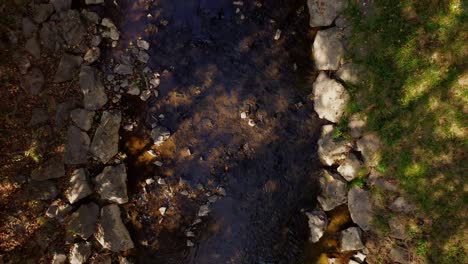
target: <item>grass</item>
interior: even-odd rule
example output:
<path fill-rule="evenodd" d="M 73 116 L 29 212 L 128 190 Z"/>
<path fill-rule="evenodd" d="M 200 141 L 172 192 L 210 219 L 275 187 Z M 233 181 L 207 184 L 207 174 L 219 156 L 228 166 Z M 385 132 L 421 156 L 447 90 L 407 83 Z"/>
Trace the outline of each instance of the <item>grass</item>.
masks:
<path fill-rule="evenodd" d="M 461 0 L 376 0 L 367 15 L 363 15 L 358 3 L 353 2 L 348 9 L 347 14 L 353 25 L 354 32 L 351 42 L 351 54 L 353 61 L 365 66 L 369 74 L 360 86 L 348 87 L 353 99 L 348 114 L 362 112 L 368 116 L 368 129 L 378 132 L 384 144 L 383 153 L 384 158 L 377 170 L 388 176 L 395 176 L 399 181 L 403 192 L 414 202 L 419 205 L 421 214 L 430 221 L 423 226 L 423 243 L 415 242 L 414 253 L 425 256 L 427 261 L 433 263 L 467 263 L 468 243 L 465 233 L 468 198 L 465 178 L 468 147 L 467 127 L 468 121 L 468 74 L 467 70 L 468 38 L 467 11 Z"/>

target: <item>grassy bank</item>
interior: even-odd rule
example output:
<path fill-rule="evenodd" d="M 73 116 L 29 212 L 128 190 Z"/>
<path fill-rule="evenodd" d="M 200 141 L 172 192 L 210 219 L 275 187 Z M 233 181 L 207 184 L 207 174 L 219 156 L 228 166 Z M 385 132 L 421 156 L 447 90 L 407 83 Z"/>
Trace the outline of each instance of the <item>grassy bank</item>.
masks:
<path fill-rule="evenodd" d="M 468 32 L 466 8 L 461 0 L 376 0 L 371 7 L 364 8 L 356 1 L 348 9 L 348 15 L 352 22 L 354 32 L 351 43 L 353 61 L 364 65 L 369 73 L 362 85 L 349 88 L 354 101 L 349 108 L 349 113 L 362 112 L 367 113 L 369 130 L 378 131 L 384 144 L 384 159 L 378 169 L 388 177 L 394 177 L 398 179 L 403 192 L 419 206 L 421 214 L 427 219 L 422 225 L 421 232 L 413 235 L 413 246 L 420 259 L 433 263 L 467 263 L 467 236 L 466 225 L 468 185 L 466 181 L 467 172 L 468 76 L 467 65 L 468 45 Z"/>

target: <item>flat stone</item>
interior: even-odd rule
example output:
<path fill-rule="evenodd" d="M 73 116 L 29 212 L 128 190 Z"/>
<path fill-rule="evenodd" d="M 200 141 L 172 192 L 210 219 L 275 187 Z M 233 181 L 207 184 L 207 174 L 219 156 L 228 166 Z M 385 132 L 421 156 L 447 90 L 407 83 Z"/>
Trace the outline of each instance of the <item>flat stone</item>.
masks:
<path fill-rule="evenodd" d="M 44 76 L 42 72 L 39 68 L 35 67 L 33 68 L 32 68 L 30 72 L 24 76 L 24 78 L 22 81 L 23 87 L 27 90 L 33 95 L 37 95 L 41 92 L 45 82 Z"/>
<path fill-rule="evenodd" d="M 105 248 L 110 250 L 114 252 L 125 251 L 134 248 L 134 244 L 127 229 L 123 223 L 121 219 L 121 215 L 120 208 L 114 204 L 106 206 L 101 209 L 101 219 L 98 228 L 98 230 L 95 236 L 97 241 Z"/>
<path fill-rule="evenodd" d="M 334 129 L 333 125 L 326 125 L 322 127 L 322 132 L 321 137 L 318 142 L 318 152 L 319 158 L 322 163 L 327 166 L 338 165 L 348 157 L 348 153 L 351 151 L 352 145 L 351 141 L 346 140 L 342 140 L 334 139 L 332 133 L 333 129 Z"/>
<path fill-rule="evenodd" d="M 370 230 L 373 217 L 372 200 L 371 202 L 370 192 L 364 190 L 357 186 L 353 186 L 348 193 L 348 206 L 352 220 L 355 223 L 364 230 Z"/>
<path fill-rule="evenodd" d="M 71 46 L 75 46 L 79 44 L 85 39 L 86 33 L 85 23 L 81 20 L 80 13 L 76 10 L 72 9 L 67 11 L 60 13 L 60 20 L 59 25 L 61 34 L 66 43 Z"/>
<path fill-rule="evenodd" d="M 57 197 L 58 193 L 58 190 L 56 185 L 53 181 L 49 180 L 45 180 L 47 181 L 32 181 L 28 184 L 27 191 L 28 196 L 32 199 L 43 200 L 51 200 Z"/>
<path fill-rule="evenodd" d="M 390 210 L 397 213 L 408 213 L 414 210 L 414 206 L 408 203 L 406 199 L 403 197 L 399 197 L 395 199 L 389 207 Z"/>
<path fill-rule="evenodd" d="M 122 75 L 132 75 L 133 73 L 133 67 L 129 65 L 121 64 L 119 64 L 115 67 L 114 72 L 114 73 Z"/>
<path fill-rule="evenodd" d="M 75 125 L 85 131 L 88 131 L 92 126 L 95 113 L 94 111 L 90 111 L 85 109 L 75 109 L 71 111 L 70 116 Z"/>
<path fill-rule="evenodd" d="M 44 109 L 40 108 L 34 108 L 32 111 L 32 116 L 28 124 L 28 127 L 32 127 L 37 125 L 45 123 L 49 120 L 49 116 L 48 112 Z"/>
<path fill-rule="evenodd" d="M 127 188 L 126 182 L 127 176 L 125 165 L 121 164 L 116 166 L 109 166 L 104 168 L 103 172 L 96 177 L 96 192 L 100 195 L 101 199 L 120 204 L 128 203 Z"/>
<path fill-rule="evenodd" d="M 104 0 L 85 0 L 85 3 L 88 5 L 103 4 L 104 2 Z"/>
<path fill-rule="evenodd" d="M 76 75 L 79 69 L 82 62 L 82 58 L 79 56 L 75 56 L 70 54 L 64 53 L 61 59 L 59 64 L 54 78 L 54 82 L 58 83 L 72 80 Z"/>
<path fill-rule="evenodd" d="M 93 193 L 90 186 L 87 180 L 86 174 L 84 169 L 80 168 L 73 171 L 70 178 L 68 188 L 65 192 L 65 195 L 70 203 L 73 204 L 80 200 L 81 199 Z"/>
<path fill-rule="evenodd" d="M 89 136 L 84 132 L 83 132 L 78 128 L 74 126 L 69 126 L 67 134 L 67 144 L 65 150 L 65 157 L 64 155 L 65 164 L 70 164 L 74 165 L 86 163 L 88 158 L 88 152 L 89 148 L 90 140 Z"/>
<path fill-rule="evenodd" d="M 358 250 L 364 249 L 364 246 L 361 240 L 361 231 L 356 227 L 351 227 L 341 232 L 341 246 L 340 250 L 341 252 Z"/>
<path fill-rule="evenodd" d="M 99 59 L 101 53 L 99 48 L 97 47 L 93 47 L 89 49 L 88 49 L 84 56 L 84 61 L 89 64 L 91 64 Z"/>
<path fill-rule="evenodd" d="M 363 132 L 367 125 L 367 118 L 361 114 L 353 114 L 350 118 L 348 125 L 349 130 L 350 134 L 353 138 L 357 138 L 361 137 Z"/>
<path fill-rule="evenodd" d="M 58 158 L 51 158 L 34 170 L 32 171 L 31 175 L 31 179 L 37 181 L 44 181 L 44 180 L 60 178 L 64 176 L 65 176 L 65 170 L 64 163 Z"/>
<path fill-rule="evenodd" d="M 396 263 L 405 264 L 409 263 L 409 256 L 408 252 L 404 249 L 400 247 L 396 246 L 394 246 L 391 250 L 388 256 L 390 259 L 391 260 Z"/>
<path fill-rule="evenodd" d="M 347 5 L 345 0 L 336 0 L 332 1 L 324 0 L 308 0 L 307 3 L 310 15 L 310 19 L 309 23 L 310 27 L 315 27 L 330 26 L 338 15 L 343 12 Z"/>
<path fill-rule="evenodd" d="M 60 221 L 62 221 L 65 216 L 70 212 L 71 212 L 72 208 L 70 205 L 59 199 L 60 200 L 55 200 L 48 208 L 46 212 L 46 216 L 50 218 L 54 218 Z"/>
<path fill-rule="evenodd" d="M 311 212 L 306 212 L 306 216 L 308 217 L 308 223 L 310 232 L 309 241 L 313 242 L 314 243 L 318 242 L 325 232 L 328 224 L 328 220 L 326 214 L 322 211 L 313 211 Z"/>
<path fill-rule="evenodd" d="M 48 22 L 43 23 L 39 33 L 40 37 L 40 42 L 45 49 L 49 52 L 53 53 L 59 51 L 64 44 L 64 41 L 59 30 L 59 28 L 55 22 L 50 21 Z"/>
<path fill-rule="evenodd" d="M 344 54 L 344 48 L 341 39 L 339 31 L 337 29 L 331 28 L 332 29 L 322 30 L 318 31 L 313 44 L 313 55 L 316 67 L 319 70 L 338 70 L 342 58 Z"/>
<path fill-rule="evenodd" d="M 140 49 L 147 50 L 148 50 L 150 46 L 149 42 L 145 41 L 147 40 L 142 40 L 140 39 L 138 40 L 137 41 L 137 45 Z"/>
<path fill-rule="evenodd" d="M 88 110 L 98 110 L 104 106 L 107 102 L 108 98 L 105 92 L 105 89 L 99 76 L 97 76 L 95 69 L 90 66 L 85 66 L 83 65 L 80 72 L 79 79 L 80 87 L 82 92 L 84 96 L 84 107 Z"/>
<path fill-rule="evenodd" d="M 73 244 L 70 250 L 69 256 L 70 264 L 81 264 L 86 263 L 92 252 L 91 251 L 91 243 L 87 242 L 79 242 L 81 243 L 77 243 Z"/>
<path fill-rule="evenodd" d="M 320 118 L 328 120 L 334 123 L 338 123 L 340 120 L 344 112 L 350 97 L 348 93 L 345 88 L 341 84 L 334 80 L 329 78 L 325 72 L 321 72 L 317 78 L 313 85 L 314 108 Z"/>
<path fill-rule="evenodd" d="M 26 41 L 25 46 L 25 50 L 35 57 L 37 60 L 38 58 L 39 60 L 41 51 L 39 42 L 38 41 L 36 36 L 33 36 Z"/>
<path fill-rule="evenodd" d="M 340 80 L 350 84 L 357 85 L 361 82 L 361 76 L 363 71 L 360 66 L 357 65 L 353 63 L 346 63 L 340 67 L 335 76 Z"/>
<path fill-rule="evenodd" d="M 106 164 L 111 158 L 115 156 L 118 152 L 119 134 L 118 134 L 120 126 L 121 120 L 121 111 L 104 111 L 101 118 L 101 122 L 94 135 L 93 140 L 91 144 L 90 150 L 92 154 L 100 159 L 102 163 Z"/>
<path fill-rule="evenodd" d="M 45 21 L 51 16 L 54 11 L 54 8 L 52 4 L 36 4 L 38 5 L 34 5 L 33 14 L 33 20 L 37 23 L 41 23 Z"/>
<path fill-rule="evenodd" d="M 151 131 L 151 137 L 153 140 L 155 145 L 157 146 L 161 146 L 170 136 L 170 132 L 167 128 L 159 126 L 158 126 Z"/>
<path fill-rule="evenodd" d="M 39 27 L 29 18 L 28 17 L 24 17 L 22 20 L 22 28 L 23 36 L 26 38 L 30 38 L 36 35 L 34 34 L 37 32 L 38 32 Z"/>
<path fill-rule="evenodd" d="M 381 152 L 380 154 L 381 143 L 377 134 L 373 133 L 365 134 L 362 138 L 357 141 L 357 150 L 360 151 L 363 157 L 365 165 L 369 167 L 374 167 L 378 165 L 381 159 Z"/>
<path fill-rule="evenodd" d="M 359 173 L 362 168 L 362 164 L 354 154 L 350 153 L 349 153 L 347 158 L 343 161 L 337 169 L 338 173 L 344 178 L 348 181 L 351 181 L 357 177 Z"/>
<path fill-rule="evenodd" d="M 336 176 L 331 174 L 327 171 L 323 169 L 322 175 L 319 180 L 321 188 L 321 193 L 317 199 L 323 210 L 328 211 L 332 210 L 338 206 L 346 203 L 347 199 L 347 184 L 343 181 L 342 181 Z"/>
<path fill-rule="evenodd" d="M 99 207 L 94 203 L 85 204 L 80 206 L 78 210 L 71 215 L 68 222 L 67 231 L 69 233 L 74 237 L 78 236 L 86 240 L 94 234 L 99 213 Z"/>

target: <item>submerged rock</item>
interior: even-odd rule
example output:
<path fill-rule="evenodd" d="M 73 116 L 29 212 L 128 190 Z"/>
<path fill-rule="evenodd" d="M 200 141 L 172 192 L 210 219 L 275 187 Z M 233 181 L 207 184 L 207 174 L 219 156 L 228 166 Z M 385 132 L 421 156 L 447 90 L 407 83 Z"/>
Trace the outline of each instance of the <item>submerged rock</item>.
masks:
<path fill-rule="evenodd" d="M 70 116 L 75 125 L 85 131 L 88 131 L 92 126 L 93 120 L 95 113 L 94 111 L 90 111 L 85 109 L 75 109 L 71 111 Z"/>
<path fill-rule="evenodd" d="M 32 116 L 28 124 L 28 127 L 32 127 L 46 122 L 49 120 L 49 116 L 48 112 L 44 109 L 40 108 L 34 108 L 32 111 Z"/>
<path fill-rule="evenodd" d="M 123 204 L 128 202 L 127 189 L 127 183 L 126 185 L 127 175 L 125 165 L 121 164 L 116 166 L 109 166 L 104 168 L 103 172 L 96 177 L 96 192 L 100 195 L 101 199 L 107 200 L 114 203 Z"/>
<path fill-rule="evenodd" d="M 370 230 L 373 217 L 372 203 L 369 191 L 366 191 L 357 186 L 353 186 L 348 193 L 348 206 L 351 217 L 354 223 L 356 223 L 361 229 L 366 230 Z"/>
<path fill-rule="evenodd" d="M 33 68 L 32 68 L 30 72 L 24 76 L 23 83 L 23 87 L 27 90 L 33 95 L 37 95 L 41 92 L 45 82 L 44 76 L 42 72 L 39 68 L 35 67 Z"/>
<path fill-rule="evenodd" d="M 26 41 L 25 46 L 25 50 L 35 57 L 37 59 L 41 58 L 40 57 L 41 52 L 40 45 L 38 41 L 36 36 L 34 36 L 32 37 Z"/>
<path fill-rule="evenodd" d="M 364 246 L 361 240 L 361 231 L 356 227 L 351 227 L 341 232 L 341 247 L 340 252 L 359 250 L 364 249 Z"/>
<path fill-rule="evenodd" d="M 381 148 L 381 144 L 377 134 L 373 133 L 368 133 L 370 134 L 365 135 L 360 139 L 357 142 L 357 150 L 360 151 L 363 157 L 365 165 L 369 167 L 374 167 L 378 165 L 380 161 L 381 157 L 380 148 Z"/>
<path fill-rule="evenodd" d="M 322 133 L 321 137 L 318 142 L 318 153 L 320 161 L 326 166 L 330 166 L 339 164 L 347 158 L 348 154 L 351 150 L 352 146 L 351 142 L 347 140 L 342 140 L 334 139 L 332 134 L 334 127 L 331 125 L 326 125 L 322 127 Z"/>
<path fill-rule="evenodd" d="M 346 7 L 346 0 L 335 0 L 331 1 L 327 0 L 308 0 L 307 3 L 309 9 L 310 19 L 309 23 L 310 27 L 315 27 L 330 26 L 338 15 L 339 13 L 343 12 Z"/>
<path fill-rule="evenodd" d="M 25 38 L 29 38 L 33 37 L 38 30 L 39 27 L 29 18 L 28 17 L 24 17 L 22 20 L 22 29 L 23 35 Z"/>
<path fill-rule="evenodd" d="M 306 212 L 306 216 L 308 217 L 308 222 L 310 233 L 310 235 L 309 240 L 313 243 L 314 243 L 318 242 L 325 232 L 328 224 L 328 222 L 326 214 L 322 211 L 315 211 L 311 212 Z"/>
<path fill-rule="evenodd" d="M 140 49 L 147 50 L 148 50 L 150 46 L 149 42 L 145 41 L 147 40 L 142 40 L 140 39 L 138 40 L 137 41 L 137 45 Z"/>
<path fill-rule="evenodd" d="M 122 64 L 118 64 L 114 69 L 114 73 L 122 75 L 132 75 L 133 73 L 133 67 L 129 65 Z"/>
<path fill-rule="evenodd" d="M 108 102 L 108 98 L 105 92 L 105 89 L 99 76 L 98 77 L 94 68 L 90 66 L 86 66 L 82 65 L 79 77 L 79 81 L 81 90 L 84 96 L 83 101 L 84 99 L 84 107 L 89 110 L 98 110 Z"/>
<path fill-rule="evenodd" d="M 335 175 L 330 174 L 328 171 L 324 170 L 320 179 L 319 178 L 321 189 L 321 193 L 317 199 L 323 210 L 328 211 L 332 210 L 338 206 L 346 203 L 347 199 L 347 184 L 343 181 L 342 181 Z"/>
<path fill-rule="evenodd" d="M 92 154 L 100 159 L 102 163 L 106 164 L 111 158 L 115 156 L 118 152 L 119 134 L 118 134 L 120 126 L 121 120 L 121 111 L 104 111 L 102 115 L 100 124 L 96 131 L 91 144 L 90 150 Z"/>
<path fill-rule="evenodd" d="M 68 188 L 65 193 L 66 196 L 69 202 L 72 204 L 89 195 L 93 193 L 92 192 L 90 185 L 88 183 L 86 175 L 85 170 L 81 168 L 73 171 L 71 176 L 70 179 Z"/>
<path fill-rule="evenodd" d="M 33 18 L 36 23 L 41 23 L 45 21 L 51 16 L 54 11 L 54 8 L 52 4 L 37 4 L 39 5 L 34 5 L 33 14 Z"/>
<path fill-rule="evenodd" d="M 157 146 L 161 146 L 170 136 L 170 132 L 167 128 L 159 126 L 158 126 L 151 131 L 151 137 L 153 140 L 155 145 Z"/>
<path fill-rule="evenodd" d="M 350 97 L 347 91 L 341 84 L 334 80 L 329 78 L 325 72 L 321 72 L 317 78 L 313 85 L 314 108 L 317 113 L 319 117 L 330 121 L 337 124 L 340 120 L 344 112 Z"/>
<path fill-rule="evenodd" d="M 60 19 L 59 25 L 61 30 L 62 36 L 66 43 L 71 46 L 75 46 L 81 43 L 84 39 L 86 35 L 86 29 L 78 11 L 74 9 L 59 13 Z"/>
<path fill-rule="evenodd" d="M 68 128 L 67 137 L 67 141 L 64 158 L 66 164 L 82 164 L 87 162 L 90 139 L 88 135 L 84 132 L 83 132 L 78 128 L 72 125 Z"/>
<path fill-rule="evenodd" d="M 110 250 L 114 252 L 125 251 L 134 248 L 134 244 L 127 229 L 126 228 L 121 219 L 121 215 L 120 208 L 114 204 L 106 206 L 101 209 L 101 217 L 97 232 L 95 236 L 97 241 L 105 248 Z"/>
<path fill-rule="evenodd" d="M 76 75 L 77 74 L 79 69 L 82 62 L 82 58 L 79 56 L 75 56 L 70 54 L 64 53 L 61 59 L 54 78 L 54 82 L 58 83 L 72 80 Z"/>
<path fill-rule="evenodd" d="M 84 61 L 89 64 L 91 64 L 99 59 L 101 53 L 99 48 L 97 47 L 93 47 L 89 49 L 88 49 L 84 56 Z"/>
<path fill-rule="evenodd" d="M 338 70 L 342 58 L 344 54 L 344 49 L 343 45 L 341 41 L 340 32 L 334 28 L 324 30 L 320 30 L 317 34 L 313 44 L 313 55 L 316 67 L 319 70 Z"/>
<path fill-rule="evenodd" d="M 42 45 L 47 51 L 52 52 L 57 52 L 64 45 L 64 41 L 59 30 L 59 29 L 58 25 L 54 22 L 51 21 L 43 23 L 39 33 L 40 37 L 40 41 Z"/>
<path fill-rule="evenodd" d="M 98 218 L 99 212 L 99 207 L 94 203 L 85 204 L 80 206 L 78 210 L 71 215 L 68 224 L 67 231 L 73 236 L 78 236 L 86 240 L 95 233 L 96 223 Z"/>
<path fill-rule="evenodd" d="M 38 168 L 33 171 L 31 175 L 31 179 L 36 181 L 40 181 L 59 178 L 65 176 L 65 170 L 64 163 L 58 158 L 51 158 L 45 162 Z"/>

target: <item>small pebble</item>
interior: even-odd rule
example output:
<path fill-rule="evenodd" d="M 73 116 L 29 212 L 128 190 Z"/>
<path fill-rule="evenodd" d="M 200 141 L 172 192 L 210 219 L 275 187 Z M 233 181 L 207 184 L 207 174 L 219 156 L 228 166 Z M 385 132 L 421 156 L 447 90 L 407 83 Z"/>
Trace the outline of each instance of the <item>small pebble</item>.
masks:
<path fill-rule="evenodd" d="M 149 178 L 145 180 L 146 184 L 149 185 L 153 184 L 155 181 L 154 179 L 150 178 Z"/>
<path fill-rule="evenodd" d="M 240 115 L 241 119 L 246 119 L 247 117 L 247 113 L 245 112 L 241 112 L 241 113 Z"/>
<path fill-rule="evenodd" d="M 248 124 L 249 126 L 254 127 L 256 124 L 254 120 L 250 119 L 249 118 Z"/>
<path fill-rule="evenodd" d="M 168 207 L 161 207 L 160 206 L 159 211 L 163 217 L 165 215 L 167 208 Z"/>

